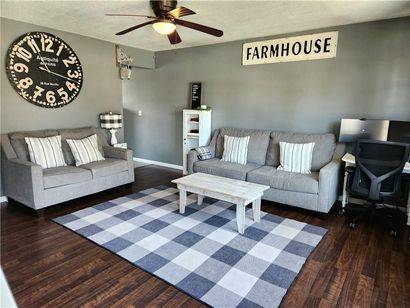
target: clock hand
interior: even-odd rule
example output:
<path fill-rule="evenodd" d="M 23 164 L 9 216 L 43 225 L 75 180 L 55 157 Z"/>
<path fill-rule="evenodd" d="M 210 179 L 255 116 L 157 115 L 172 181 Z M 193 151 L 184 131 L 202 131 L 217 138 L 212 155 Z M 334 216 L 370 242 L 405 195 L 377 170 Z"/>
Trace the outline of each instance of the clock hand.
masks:
<path fill-rule="evenodd" d="M 57 73 L 51 71 L 47 69 L 40 66 L 39 68 L 42 70 L 55 75 L 66 79 L 68 80 L 76 83 L 79 84 L 79 82 L 70 78 Z"/>
<path fill-rule="evenodd" d="M 48 72 L 50 72 L 50 71 L 44 60 L 40 54 L 39 52 L 38 54 L 43 65 L 44 65 Z"/>

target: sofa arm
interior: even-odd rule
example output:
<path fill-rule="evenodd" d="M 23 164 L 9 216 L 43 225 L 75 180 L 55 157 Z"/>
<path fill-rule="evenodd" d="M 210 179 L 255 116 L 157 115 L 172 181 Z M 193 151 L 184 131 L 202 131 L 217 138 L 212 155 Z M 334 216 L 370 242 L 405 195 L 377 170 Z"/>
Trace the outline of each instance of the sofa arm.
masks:
<path fill-rule="evenodd" d="M 133 155 L 133 151 L 129 149 L 119 148 L 114 147 L 110 146 L 103 146 L 103 150 L 105 158 L 112 158 L 117 159 L 126 160 L 128 165 L 128 171 L 130 179 L 130 182 L 134 181 L 134 170 Z"/>
<path fill-rule="evenodd" d="M 194 163 L 198 161 L 199 161 L 197 153 L 195 150 L 191 150 L 188 154 L 187 165 L 188 174 L 190 174 L 194 173 L 193 168 Z"/>
<path fill-rule="evenodd" d="M 346 152 L 346 144 L 342 143 L 338 143 L 336 146 L 332 160 L 335 161 L 340 161 L 345 154 Z"/>
<path fill-rule="evenodd" d="M 341 164 L 341 160 L 332 160 L 320 170 L 319 175 L 319 190 L 318 207 L 318 211 L 328 213 L 335 202 L 338 198 L 339 194 L 339 189 Z"/>
<path fill-rule="evenodd" d="M 14 199 L 32 208 L 37 209 L 44 207 L 44 194 L 43 171 L 41 166 L 30 162 L 23 161 L 19 159 L 10 159 L 3 158 L 2 182 L 5 195 Z"/>
<path fill-rule="evenodd" d="M 103 146 L 104 157 L 111 158 L 126 160 L 128 160 L 130 157 L 132 160 L 132 150 L 122 148 L 118 148 L 110 146 Z"/>

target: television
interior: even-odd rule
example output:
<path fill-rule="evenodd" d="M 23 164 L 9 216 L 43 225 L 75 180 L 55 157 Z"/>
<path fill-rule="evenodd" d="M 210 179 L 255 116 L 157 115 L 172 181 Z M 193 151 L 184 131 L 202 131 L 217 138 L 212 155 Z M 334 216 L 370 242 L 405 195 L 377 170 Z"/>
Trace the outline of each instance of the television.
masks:
<path fill-rule="evenodd" d="M 360 139 L 369 139 L 374 140 L 387 141 L 388 134 L 389 130 L 389 120 L 358 119 L 342 119 L 341 124 L 339 138 L 339 142 L 349 143 L 353 143 Z"/>

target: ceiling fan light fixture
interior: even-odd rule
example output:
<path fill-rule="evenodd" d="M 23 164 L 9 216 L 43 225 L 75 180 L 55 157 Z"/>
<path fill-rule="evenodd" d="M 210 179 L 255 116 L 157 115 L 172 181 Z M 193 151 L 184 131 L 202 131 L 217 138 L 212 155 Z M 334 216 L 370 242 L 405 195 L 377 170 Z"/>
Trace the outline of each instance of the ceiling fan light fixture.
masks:
<path fill-rule="evenodd" d="M 154 23 L 153 22 L 153 26 L 154 30 L 160 34 L 164 35 L 168 35 L 172 33 L 176 30 L 176 26 L 172 21 L 168 20 L 160 20 Z"/>

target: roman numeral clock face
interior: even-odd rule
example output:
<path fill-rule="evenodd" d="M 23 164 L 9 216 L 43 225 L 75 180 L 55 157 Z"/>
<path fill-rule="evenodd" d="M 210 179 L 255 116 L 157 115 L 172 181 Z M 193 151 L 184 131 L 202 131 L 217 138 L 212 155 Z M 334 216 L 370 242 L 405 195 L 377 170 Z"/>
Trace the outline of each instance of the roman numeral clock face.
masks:
<path fill-rule="evenodd" d="M 59 38 L 51 34 L 40 32 L 31 32 L 23 35 L 13 42 L 9 48 L 6 58 L 6 70 L 10 82 L 20 96 L 32 103 L 41 107 L 56 108 L 66 105 L 73 101 L 79 93 L 83 82 L 83 73 L 79 59 L 69 45 Z"/>

